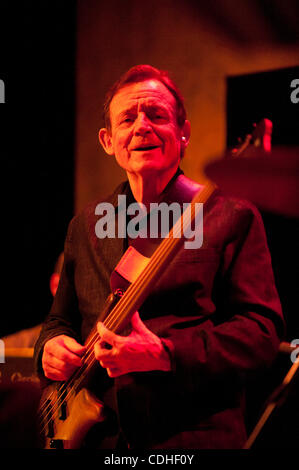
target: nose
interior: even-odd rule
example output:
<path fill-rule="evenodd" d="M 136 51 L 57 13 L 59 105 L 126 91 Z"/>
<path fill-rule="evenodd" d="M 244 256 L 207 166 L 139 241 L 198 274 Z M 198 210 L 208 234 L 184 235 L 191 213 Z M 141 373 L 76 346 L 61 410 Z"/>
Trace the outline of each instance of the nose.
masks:
<path fill-rule="evenodd" d="M 152 129 L 150 121 L 144 112 L 139 112 L 135 122 L 134 134 L 139 136 L 143 136 L 153 131 L 152 130 Z"/>

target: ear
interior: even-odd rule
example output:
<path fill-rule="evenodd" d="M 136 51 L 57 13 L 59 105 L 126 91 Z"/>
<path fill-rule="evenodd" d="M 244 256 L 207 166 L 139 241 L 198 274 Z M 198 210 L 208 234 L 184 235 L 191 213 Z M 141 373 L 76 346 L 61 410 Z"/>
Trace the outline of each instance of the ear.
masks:
<path fill-rule="evenodd" d="M 187 145 L 188 146 L 190 138 L 191 130 L 191 126 L 189 121 L 187 119 L 181 129 L 181 144 L 180 157 L 183 158 Z"/>
<path fill-rule="evenodd" d="M 114 155 L 114 150 L 112 140 L 112 138 L 109 132 L 106 128 L 101 128 L 99 132 L 99 140 L 106 153 L 109 155 Z"/>
<path fill-rule="evenodd" d="M 182 128 L 181 133 L 183 139 L 184 136 L 183 143 L 183 144 L 185 147 L 186 148 L 189 143 L 190 139 L 191 131 L 191 126 L 189 121 L 187 120 L 186 120 Z"/>

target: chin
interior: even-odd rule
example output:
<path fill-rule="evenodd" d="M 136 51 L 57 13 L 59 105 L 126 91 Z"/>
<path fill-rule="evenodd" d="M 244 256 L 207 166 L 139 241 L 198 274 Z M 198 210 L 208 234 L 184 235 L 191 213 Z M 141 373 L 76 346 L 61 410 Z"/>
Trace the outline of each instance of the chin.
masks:
<path fill-rule="evenodd" d="M 134 172 L 142 174 L 142 173 L 159 172 L 165 170 L 166 168 L 160 164 L 152 161 L 144 161 L 146 162 L 141 162 L 138 164 L 134 165 L 134 169 L 133 170 Z"/>

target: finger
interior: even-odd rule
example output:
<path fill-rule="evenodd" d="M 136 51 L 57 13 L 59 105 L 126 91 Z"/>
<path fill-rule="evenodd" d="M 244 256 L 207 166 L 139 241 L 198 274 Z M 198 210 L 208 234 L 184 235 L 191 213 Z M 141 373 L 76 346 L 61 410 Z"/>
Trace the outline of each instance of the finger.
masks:
<path fill-rule="evenodd" d="M 120 371 L 118 370 L 120 369 L 114 368 L 107 368 L 107 373 L 109 377 L 114 378 L 118 377 L 118 376 L 122 375 Z"/>
<path fill-rule="evenodd" d="M 66 373 L 56 369 L 48 365 L 47 365 L 43 368 L 44 370 L 44 374 L 48 379 L 56 381 L 64 381 L 68 379 L 69 377 Z"/>
<path fill-rule="evenodd" d="M 44 353 L 42 357 L 42 366 L 46 376 L 46 373 L 51 372 L 53 376 L 52 379 L 55 380 L 64 380 L 68 379 L 81 363 L 81 359 L 76 355 L 73 363 L 63 361 L 60 359 L 50 354 Z M 55 374 L 55 379 L 54 377 Z"/>
<path fill-rule="evenodd" d="M 50 367 L 61 371 L 63 370 L 65 366 L 65 362 L 61 360 L 50 354 L 44 354 L 42 360 L 42 364 L 44 369 Z"/>
<path fill-rule="evenodd" d="M 61 361 L 65 363 L 72 364 L 75 366 L 79 366 L 83 363 L 82 362 L 81 358 L 77 355 L 69 351 L 65 346 L 58 343 L 52 343 L 48 342 L 50 343 L 46 343 L 44 350 L 45 357 L 50 356 L 60 360 Z M 48 357 L 48 361 L 51 360 Z"/>
<path fill-rule="evenodd" d="M 103 341 L 113 346 L 116 344 L 117 344 L 118 338 L 118 336 L 114 333 L 106 328 L 103 324 L 102 322 L 98 322 L 97 325 L 97 329 L 100 336 L 102 340 Z"/>
<path fill-rule="evenodd" d="M 43 359 L 43 365 L 47 365 L 52 367 L 62 372 L 66 372 L 71 368 L 73 370 L 80 366 L 82 362 L 81 359 L 76 356 L 75 357 L 74 361 L 70 362 L 66 362 L 50 354 L 46 354 L 44 358 Z"/>

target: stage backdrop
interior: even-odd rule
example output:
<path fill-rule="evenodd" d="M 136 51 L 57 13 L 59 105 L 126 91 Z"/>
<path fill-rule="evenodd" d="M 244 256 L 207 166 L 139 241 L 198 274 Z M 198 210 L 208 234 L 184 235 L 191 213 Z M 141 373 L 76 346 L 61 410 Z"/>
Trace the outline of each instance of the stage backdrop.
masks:
<path fill-rule="evenodd" d="M 80 210 L 89 200 L 107 195 L 124 176 L 112 158 L 108 157 L 100 147 L 98 141 L 98 130 L 101 126 L 102 106 L 105 92 L 120 75 L 133 65 L 145 63 L 170 71 L 184 94 L 189 118 L 192 125 L 191 141 L 182 165 L 186 175 L 199 181 L 203 179 L 202 167 L 210 158 L 221 155 L 226 146 L 226 77 L 298 65 L 299 44 L 294 41 L 298 35 L 298 25 L 294 22 L 296 2 L 288 1 L 278 9 L 277 2 L 247 1 L 238 2 L 216 1 L 205 6 L 203 2 L 170 0 L 141 2 L 137 0 L 125 1 L 111 0 L 107 2 L 95 0 L 79 0 L 77 14 L 76 117 L 75 180 L 75 211 Z"/>
<path fill-rule="evenodd" d="M 3 188 L 2 209 L 4 225 L 1 265 L 5 278 L 5 287 L 2 293 L 3 310 L 0 326 L 0 336 L 39 324 L 48 312 L 52 299 L 49 287 L 49 280 L 58 256 L 62 249 L 68 222 L 89 200 L 106 195 L 125 176 L 112 159 L 106 155 L 98 143 L 98 130 L 101 126 L 102 105 L 107 88 L 124 72 L 134 64 L 147 63 L 170 71 L 185 95 L 188 116 L 192 125 L 191 142 L 182 164 L 185 173 L 199 181 L 203 179 L 203 164 L 214 156 L 221 156 L 226 146 L 226 78 L 254 72 L 272 70 L 297 64 L 299 55 L 298 32 L 298 1 L 256 0 L 202 2 L 197 0 L 151 0 L 147 2 L 114 0 L 84 0 L 64 2 L 53 0 L 18 2 L 3 0 L 0 4 L 0 79 L 5 85 L 5 103 L 0 103 L 1 134 L 0 145 L 5 144 L 1 153 Z"/>
<path fill-rule="evenodd" d="M 299 146 L 299 102 L 290 98 L 294 89 L 290 85 L 294 80 L 299 79 L 299 66 L 266 72 L 228 77 L 227 82 L 227 145 L 231 146 L 236 141 L 238 136 L 244 137 L 245 131 L 250 132 L 253 123 L 265 118 L 269 119 L 273 124 L 271 143 L 273 149 L 277 146 L 285 146 L 286 152 L 281 155 L 282 162 L 288 158 L 287 149 L 291 146 Z M 277 287 L 281 301 L 287 326 L 286 336 L 288 341 L 299 338 L 299 328 L 297 282 L 299 275 L 298 239 L 299 233 L 299 219 L 291 217 L 284 213 L 267 212 L 262 208 L 260 208 L 265 227 L 272 258 L 272 263 Z M 269 172 L 271 175 L 271 160 L 269 156 Z"/>

